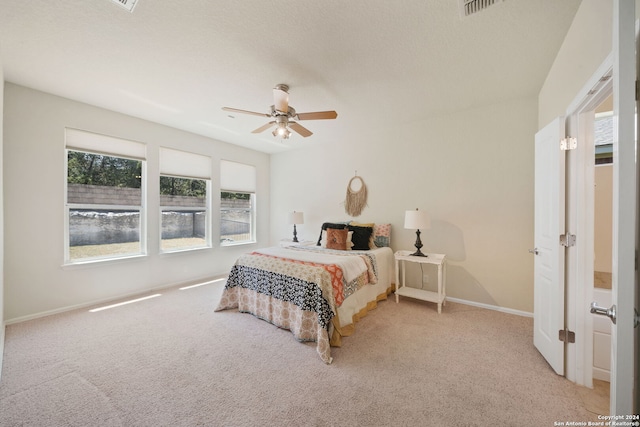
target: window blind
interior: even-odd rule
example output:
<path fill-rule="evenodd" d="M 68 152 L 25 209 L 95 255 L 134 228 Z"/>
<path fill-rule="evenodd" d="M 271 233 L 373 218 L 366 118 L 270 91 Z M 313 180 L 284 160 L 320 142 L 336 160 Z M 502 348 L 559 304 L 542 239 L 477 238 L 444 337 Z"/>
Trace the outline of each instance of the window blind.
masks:
<path fill-rule="evenodd" d="M 177 150 L 163 147 L 160 147 L 160 174 L 165 175 L 201 179 L 211 179 L 212 173 L 211 158 L 208 156 Z"/>
<path fill-rule="evenodd" d="M 228 191 L 251 192 L 255 192 L 256 186 L 256 171 L 255 166 L 225 160 L 221 160 L 220 169 L 220 182 L 221 190 Z"/>
<path fill-rule="evenodd" d="M 142 143 L 76 129 L 65 128 L 65 143 L 67 149 L 79 151 L 87 151 L 99 154 L 119 156 L 137 160 L 145 160 L 146 156 L 146 145 Z"/>

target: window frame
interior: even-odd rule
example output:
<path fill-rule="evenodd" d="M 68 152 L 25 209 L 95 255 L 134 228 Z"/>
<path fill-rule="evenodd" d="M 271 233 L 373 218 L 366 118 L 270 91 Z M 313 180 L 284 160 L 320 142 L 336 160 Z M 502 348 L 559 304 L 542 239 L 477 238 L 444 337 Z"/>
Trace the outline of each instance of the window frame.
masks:
<path fill-rule="evenodd" d="M 219 199 L 220 207 L 220 220 L 218 225 L 220 234 L 219 239 L 219 243 L 221 247 L 232 246 L 247 244 L 252 244 L 257 242 L 257 205 L 256 200 L 257 168 L 253 165 L 230 160 L 220 159 L 220 195 Z M 251 208 L 250 211 L 250 236 L 248 240 L 236 241 L 226 243 L 223 241 L 222 228 L 222 193 L 241 193 L 250 195 Z"/>
<path fill-rule="evenodd" d="M 80 265 L 84 264 L 105 262 L 133 258 L 148 256 L 147 245 L 147 200 L 146 193 L 147 163 L 146 159 L 103 151 L 79 148 L 66 146 L 64 152 L 65 157 L 64 180 L 64 258 L 63 265 Z M 69 152 L 76 152 L 132 160 L 141 162 L 140 205 L 93 204 L 79 203 L 68 203 L 68 172 Z M 71 258 L 70 233 L 71 210 L 86 210 L 100 210 L 116 211 L 138 211 L 139 217 L 139 251 L 117 255 L 108 255 L 74 259 Z"/>
<path fill-rule="evenodd" d="M 201 246 L 186 246 L 176 249 L 163 249 L 162 244 L 163 240 L 162 236 L 163 232 L 163 212 L 167 210 L 179 212 L 189 212 L 199 210 L 199 208 L 191 207 L 164 205 L 161 202 L 162 196 L 159 192 L 159 232 L 158 236 L 159 245 L 158 249 L 160 254 L 167 254 L 207 249 L 212 249 L 211 204 L 211 198 L 212 184 L 211 179 L 189 177 L 164 174 L 159 174 L 158 179 L 158 183 L 162 177 L 169 177 L 194 180 L 200 180 L 205 181 L 206 187 L 205 204 L 204 208 L 205 216 L 205 233 L 204 244 Z"/>
<path fill-rule="evenodd" d="M 255 192 L 230 190 L 220 189 L 220 221 L 219 226 L 220 234 L 219 243 L 221 247 L 236 246 L 240 245 L 253 244 L 257 242 L 256 235 L 256 220 L 257 216 L 256 211 L 256 196 Z M 249 239 L 238 241 L 226 242 L 223 240 L 222 225 L 223 218 L 222 217 L 223 208 L 222 203 L 222 193 L 236 193 L 249 194 L 250 198 L 249 199 L 251 204 L 250 208 Z"/>

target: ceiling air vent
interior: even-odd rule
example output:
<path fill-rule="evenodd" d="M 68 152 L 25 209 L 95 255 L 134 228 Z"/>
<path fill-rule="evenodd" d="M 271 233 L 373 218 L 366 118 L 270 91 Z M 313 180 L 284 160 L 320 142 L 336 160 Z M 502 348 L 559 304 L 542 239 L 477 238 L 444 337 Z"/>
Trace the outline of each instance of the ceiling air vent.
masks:
<path fill-rule="evenodd" d="M 503 0 L 459 0 L 460 8 L 460 12 L 462 17 L 466 17 L 477 13 L 489 7 L 502 1 Z"/>
<path fill-rule="evenodd" d="M 117 4 L 126 9 L 130 12 L 133 12 L 133 10 L 138 0 L 110 0 L 114 3 Z"/>

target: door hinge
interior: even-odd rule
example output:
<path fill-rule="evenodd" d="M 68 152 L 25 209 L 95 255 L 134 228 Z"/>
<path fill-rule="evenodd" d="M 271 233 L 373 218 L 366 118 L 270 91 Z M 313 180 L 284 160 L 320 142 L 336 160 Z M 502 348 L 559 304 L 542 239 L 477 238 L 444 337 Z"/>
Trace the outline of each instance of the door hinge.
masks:
<path fill-rule="evenodd" d="M 560 143 L 560 149 L 564 151 L 571 150 L 577 148 L 577 139 L 573 137 L 568 137 L 567 135 L 567 137 L 561 140 Z"/>
<path fill-rule="evenodd" d="M 571 234 L 567 232 L 566 234 L 560 235 L 560 245 L 561 245 L 565 247 L 570 247 L 575 246 L 576 242 L 576 235 Z"/>
<path fill-rule="evenodd" d="M 640 98 L 639 94 L 640 92 L 640 83 L 637 79 L 635 82 L 635 101 L 637 102 Z"/>
<path fill-rule="evenodd" d="M 575 343 L 575 332 L 567 330 L 568 329 L 562 329 L 564 330 L 559 330 L 559 340 L 566 343 Z"/>

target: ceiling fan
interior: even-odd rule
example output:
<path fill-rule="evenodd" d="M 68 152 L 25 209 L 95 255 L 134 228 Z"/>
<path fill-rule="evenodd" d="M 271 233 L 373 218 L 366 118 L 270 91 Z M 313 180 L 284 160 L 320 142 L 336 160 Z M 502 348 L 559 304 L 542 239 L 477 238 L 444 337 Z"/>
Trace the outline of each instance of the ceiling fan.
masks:
<path fill-rule="evenodd" d="M 280 137 L 283 139 L 288 139 L 292 130 L 304 137 L 312 136 L 312 132 L 293 120 L 308 120 L 335 119 L 338 114 L 334 111 L 325 111 L 317 112 L 297 113 L 295 109 L 289 105 L 289 87 L 285 84 L 278 84 L 273 88 L 274 102 L 267 113 L 261 113 L 227 107 L 221 108 L 226 111 L 267 117 L 273 120 L 251 132 L 253 133 L 260 133 L 275 125 L 275 128 L 272 133 L 274 137 Z"/>

